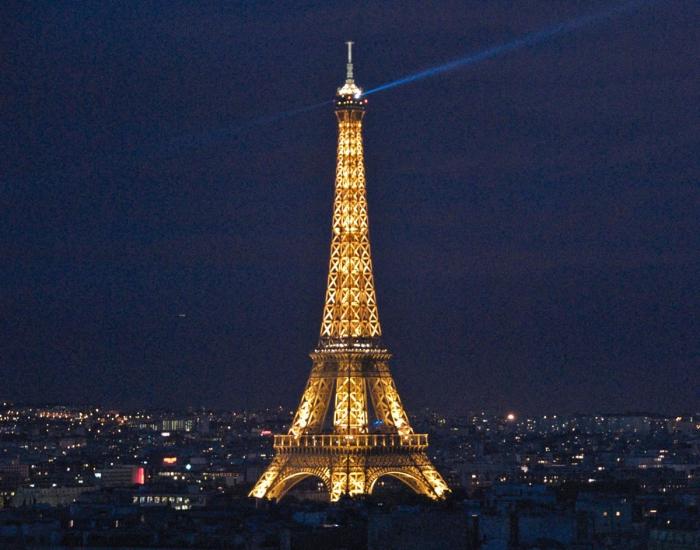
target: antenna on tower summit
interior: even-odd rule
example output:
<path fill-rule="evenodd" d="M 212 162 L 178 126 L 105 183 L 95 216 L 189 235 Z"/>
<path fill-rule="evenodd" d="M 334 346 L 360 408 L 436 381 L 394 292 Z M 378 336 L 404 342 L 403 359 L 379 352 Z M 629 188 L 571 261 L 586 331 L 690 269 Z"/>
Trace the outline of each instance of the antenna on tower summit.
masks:
<path fill-rule="evenodd" d="M 348 41 L 346 42 L 348 49 L 348 59 L 346 67 L 347 69 L 346 77 L 349 82 L 352 82 L 354 79 L 353 74 L 352 51 L 352 45 L 355 43 L 352 41 Z"/>
<path fill-rule="evenodd" d="M 367 101 L 362 100 L 362 105 L 358 103 L 362 94 L 362 89 L 357 86 L 354 81 L 354 75 L 352 57 L 352 47 L 354 43 L 353 41 L 346 41 L 347 49 L 346 80 L 343 86 L 337 90 L 337 98 L 343 97 L 342 101 L 350 101 L 355 108 L 361 107 Z"/>

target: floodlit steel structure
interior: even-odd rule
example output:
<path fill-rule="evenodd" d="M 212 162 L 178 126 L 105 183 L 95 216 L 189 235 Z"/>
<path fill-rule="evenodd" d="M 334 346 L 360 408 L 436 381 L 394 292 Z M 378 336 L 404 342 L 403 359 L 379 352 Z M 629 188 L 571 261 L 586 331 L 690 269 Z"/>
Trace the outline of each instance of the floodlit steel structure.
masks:
<path fill-rule="evenodd" d="M 335 107 L 339 127 L 330 260 L 324 309 L 318 346 L 310 355 L 314 365 L 288 434 L 274 436 L 275 456 L 250 493 L 252 497 L 280 500 L 298 481 L 310 476 L 318 477 L 327 489 L 332 502 L 344 495 L 353 496 L 371 493 L 378 479 L 386 475 L 395 477 L 417 492 L 434 499 L 442 499 L 450 490 L 427 456 L 428 435 L 414 433 L 389 370 L 390 354 L 382 344 L 371 258 L 362 135 L 362 123 L 367 101 L 353 79 L 352 43 L 348 42 L 348 57 L 346 81 L 336 94 Z"/>

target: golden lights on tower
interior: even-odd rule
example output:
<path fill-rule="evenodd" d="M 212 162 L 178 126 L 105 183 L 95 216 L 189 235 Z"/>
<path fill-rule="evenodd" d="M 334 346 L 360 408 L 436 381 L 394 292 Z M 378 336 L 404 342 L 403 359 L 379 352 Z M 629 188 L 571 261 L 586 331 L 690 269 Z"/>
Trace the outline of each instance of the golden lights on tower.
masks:
<path fill-rule="evenodd" d="M 427 457 L 428 435 L 414 433 L 389 370 L 390 354 L 382 345 L 371 255 L 362 133 L 362 125 L 367 101 L 354 81 L 352 43 L 348 42 L 348 58 L 345 83 L 336 91 L 335 108 L 338 125 L 338 140 L 330 258 L 325 300 L 318 347 L 311 354 L 313 365 L 309 379 L 287 435 L 274 435 L 275 457 L 251 491 L 250 496 L 280 500 L 298 481 L 310 476 L 319 477 L 328 491 L 330 500 L 335 501 L 344 495 L 350 496 L 371 493 L 378 478 L 387 475 L 395 477 L 417 492 L 434 499 L 443 498 L 450 489 Z"/>

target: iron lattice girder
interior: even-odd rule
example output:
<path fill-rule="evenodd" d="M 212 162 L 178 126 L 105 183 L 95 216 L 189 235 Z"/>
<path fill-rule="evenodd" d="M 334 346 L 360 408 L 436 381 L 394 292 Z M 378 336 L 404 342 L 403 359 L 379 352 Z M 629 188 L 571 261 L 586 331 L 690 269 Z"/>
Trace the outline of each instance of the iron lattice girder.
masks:
<path fill-rule="evenodd" d="M 321 330 L 321 338 L 378 338 L 381 334 L 372 267 L 362 139 L 362 111 L 337 110 L 339 130 L 331 247 L 326 295 Z"/>

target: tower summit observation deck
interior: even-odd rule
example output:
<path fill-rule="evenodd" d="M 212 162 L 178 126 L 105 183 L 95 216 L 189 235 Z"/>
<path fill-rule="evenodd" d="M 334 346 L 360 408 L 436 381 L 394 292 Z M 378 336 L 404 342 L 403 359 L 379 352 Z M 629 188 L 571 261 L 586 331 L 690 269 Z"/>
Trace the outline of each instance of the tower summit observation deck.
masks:
<path fill-rule="evenodd" d="M 331 501 L 336 501 L 344 495 L 353 496 L 372 493 L 378 478 L 391 476 L 403 482 L 416 492 L 433 499 L 442 499 L 449 490 L 443 479 L 427 457 L 428 435 L 414 433 L 389 370 L 390 353 L 382 344 L 371 256 L 362 133 L 362 127 L 367 101 L 353 79 L 352 42 L 347 42 L 348 54 L 345 83 L 337 91 L 334 103 L 338 126 L 338 141 L 330 259 L 324 308 L 318 345 L 310 355 L 313 363 L 310 376 L 288 433 L 274 436 L 275 456 L 250 493 L 252 497 L 280 500 L 296 483 L 310 476 L 320 478 L 327 490 Z"/>

